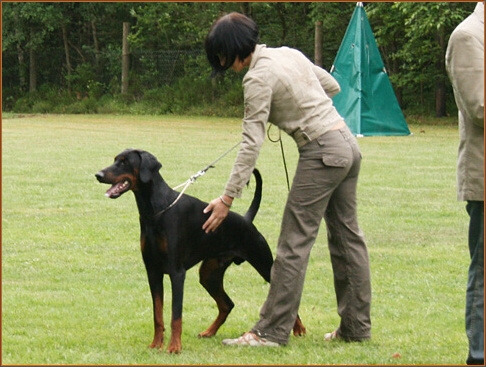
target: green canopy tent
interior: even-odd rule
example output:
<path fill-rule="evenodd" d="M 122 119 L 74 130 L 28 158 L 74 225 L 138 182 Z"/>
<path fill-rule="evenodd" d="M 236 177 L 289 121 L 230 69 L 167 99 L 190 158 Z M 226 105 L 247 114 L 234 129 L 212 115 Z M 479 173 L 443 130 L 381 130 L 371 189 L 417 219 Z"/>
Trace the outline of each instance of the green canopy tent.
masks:
<path fill-rule="evenodd" d="M 336 108 L 343 117 L 353 133 L 358 136 L 411 135 L 410 131 L 400 108 L 385 68 L 363 5 L 360 1 L 356 7 L 330 72 L 340 84 L 342 91 L 332 98 Z"/>

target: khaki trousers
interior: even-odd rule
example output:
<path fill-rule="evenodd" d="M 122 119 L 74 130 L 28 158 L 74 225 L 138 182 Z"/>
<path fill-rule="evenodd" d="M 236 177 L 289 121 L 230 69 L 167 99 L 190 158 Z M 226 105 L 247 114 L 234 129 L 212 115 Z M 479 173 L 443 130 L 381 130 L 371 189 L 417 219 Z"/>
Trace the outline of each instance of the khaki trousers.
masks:
<path fill-rule="evenodd" d="M 315 242 L 323 217 L 327 226 L 328 242 L 334 277 L 334 284 L 337 301 L 337 310 L 341 320 L 338 330 L 339 337 L 351 341 L 371 338 L 371 322 L 370 318 L 371 290 L 369 260 L 367 248 L 362 232 L 358 225 L 356 192 L 361 160 L 361 155 L 356 139 L 347 127 L 324 134 L 299 149 L 299 160 L 292 187 L 288 196 L 282 221 L 275 262 L 272 268 L 270 289 L 266 300 L 260 311 L 260 319 L 251 330 L 256 333 L 280 344 L 287 344 L 299 308 L 310 252 Z M 323 278 L 329 275 L 323 274 Z"/>

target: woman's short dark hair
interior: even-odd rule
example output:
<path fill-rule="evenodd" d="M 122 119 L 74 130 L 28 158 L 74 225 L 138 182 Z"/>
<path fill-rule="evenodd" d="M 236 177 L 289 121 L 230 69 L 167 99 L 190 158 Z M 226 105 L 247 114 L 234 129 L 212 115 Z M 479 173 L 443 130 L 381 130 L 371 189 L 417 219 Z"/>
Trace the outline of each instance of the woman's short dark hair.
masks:
<path fill-rule="evenodd" d="M 255 47 L 259 40 L 259 28 L 253 20 L 241 13 L 233 12 L 223 16 L 214 22 L 205 40 L 205 48 L 208 60 L 213 69 L 213 75 L 224 72 L 232 66 L 237 57 L 242 60 L 249 56 L 255 49 Z M 225 60 L 222 66 L 221 60 Z"/>

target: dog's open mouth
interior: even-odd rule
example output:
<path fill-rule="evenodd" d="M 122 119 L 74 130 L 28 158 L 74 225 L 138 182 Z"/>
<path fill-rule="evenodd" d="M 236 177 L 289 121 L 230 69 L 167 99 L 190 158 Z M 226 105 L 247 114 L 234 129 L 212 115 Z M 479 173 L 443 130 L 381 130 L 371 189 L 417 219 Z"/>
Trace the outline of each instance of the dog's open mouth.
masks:
<path fill-rule="evenodd" d="M 131 185 L 130 181 L 126 180 L 121 182 L 113 184 L 106 192 L 105 195 L 106 196 L 110 198 L 115 199 L 119 197 L 124 193 L 130 189 Z"/>

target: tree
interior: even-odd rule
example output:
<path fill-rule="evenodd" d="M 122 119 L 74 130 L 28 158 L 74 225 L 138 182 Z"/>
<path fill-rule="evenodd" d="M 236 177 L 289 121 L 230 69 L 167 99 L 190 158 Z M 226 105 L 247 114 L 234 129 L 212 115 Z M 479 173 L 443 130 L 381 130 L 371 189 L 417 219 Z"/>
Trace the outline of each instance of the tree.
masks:
<path fill-rule="evenodd" d="M 442 2 L 438 3 L 398 2 L 393 4 L 385 3 L 369 3 L 370 10 L 368 14 L 373 27 L 376 23 L 375 36 L 384 56 L 385 62 L 390 71 L 392 81 L 400 91 L 406 90 L 409 95 L 417 95 L 413 102 L 418 105 L 426 105 L 425 101 L 431 99 L 427 96 L 433 93 L 435 102 L 435 112 L 437 117 L 442 117 L 446 115 L 446 89 L 447 77 L 444 67 L 445 50 L 448 38 L 454 27 L 468 15 L 473 9 L 475 4 Z"/>
<path fill-rule="evenodd" d="M 127 21 L 131 24 L 130 47 L 132 52 L 131 73 L 149 83 L 131 85 L 142 97 L 148 89 L 161 87 L 152 76 L 166 74 L 167 60 L 146 57 L 139 70 L 133 55 L 155 55 L 165 52 L 194 51 L 195 56 L 190 61 L 190 72 L 186 69 L 187 64 L 174 62 L 174 70 L 178 67 L 177 77 L 200 79 L 209 72 L 203 51 L 204 39 L 213 21 L 224 13 L 239 11 L 251 16 L 259 25 L 261 41 L 270 47 L 287 46 L 298 48 L 311 59 L 315 59 L 315 25 L 322 21 L 322 39 L 316 47 L 322 46 L 322 66 L 329 70 L 335 58 L 356 3 L 344 2 L 89 2 L 2 2 L 2 103 L 8 100 L 11 107 L 19 97 L 28 95 L 29 91 L 45 89 L 62 91 L 70 90 L 97 98 L 106 93 L 114 95 L 120 93 L 122 23 Z M 407 109 L 421 108 L 420 112 L 428 112 L 423 106 L 431 107 L 439 117 L 448 114 L 445 107 L 452 90 L 444 69 L 444 50 L 450 34 L 456 25 L 473 11 L 475 3 L 461 2 L 420 3 L 416 2 L 369 2 L 365 7 L 385 64 L 402 108 Z M 164 83 L 175 83 L 175 79 L 168 78 Z"/>
<path fill-rule="evenodd" d="M 310 20 L 314 23 L 319 21 L 322 22 L 322 66 L 328 70 L 331 68 L 347 28 L 349 21 L 356 6 L 356 3 L 326 2 L 314 2 L 310 4 L 311 9 L 309 15 Z"/>
<path fill-rule="evenodd" d="M 132 28 L 132 34 L 130 38 L 131 47 L 135 49 L 168 50 L 201 48 L 203 44 L 206 33 L 212 21 L 225 11 L 229 7 L 223 3 L 188 2 L 165 2 L 161 3 L 144 3 L 136 4 L 132 9 L 131 13 L 136 21 Z M 230 6 L 236 9 L 239 5 L 230 3 Z"/>
<path fill-rule="evenodd" d="M 56 23 L 61 19 L 53 4 L 29 3 L 7 3 L 3 4 L 3 9 L 2 19 L 4 19 L 3 26 L 3 40 L 2 49 L 5 50 L 14 45 L 17 51 L 19 66 L 20 91 L 25 90 L 27 85 L 27 69 L 29 76 L 29 92 L 37 90 L 37 53 L 39 49 L 44 43 L 49 34 L 55 30 Z M 29 59 L 28 67 L 24 59 L 27 52 Z"/>

